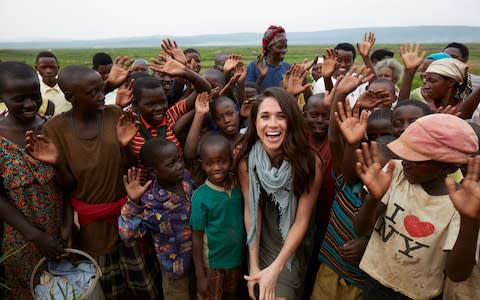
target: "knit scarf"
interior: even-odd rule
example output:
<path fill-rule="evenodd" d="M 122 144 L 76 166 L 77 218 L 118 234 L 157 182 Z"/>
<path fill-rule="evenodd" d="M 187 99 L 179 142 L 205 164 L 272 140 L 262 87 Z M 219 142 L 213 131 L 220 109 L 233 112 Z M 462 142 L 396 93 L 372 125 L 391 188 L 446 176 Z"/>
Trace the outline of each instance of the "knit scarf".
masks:
<path fill-rule="evenodd" d="M 284 160 L 279 168 L 273 167 L 270 159 L 265 151 L 261 142 L 257 141 L 249 152 L 248 159 L 249 183 L 249 230 L 247 236 L 247 242 L 250 247 L 254 243 L 256 236 L 256 228 L 258 213 L 259 200 L 261 188 L 270 196 L 277 207 L 280 215 L 279 225 L 279 229 L 282 239 L 285 241 L 290 228 L 295 218 L 297 203 L 297 199 L 294 194 L 293 189 L 293 172 L 290 162 Z"/>

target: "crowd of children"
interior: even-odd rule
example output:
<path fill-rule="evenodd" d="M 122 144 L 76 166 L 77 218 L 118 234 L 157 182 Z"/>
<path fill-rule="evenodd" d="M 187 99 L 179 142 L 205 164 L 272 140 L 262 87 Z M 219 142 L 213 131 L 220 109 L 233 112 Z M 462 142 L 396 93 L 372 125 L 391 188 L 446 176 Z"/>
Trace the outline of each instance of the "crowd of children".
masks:
<path fill-rule="evenodd" d="M 371 54 L 376 35 L 368 33 L 356 47 L 346 42 L 326 51 L 322 59 L 292 65 L 283 60 L 288 50 L 287 35 L 281 26 L 270 26 L 263 36 L 261 54 L 247 65 L 239 55 L 219 53 L 212 68 L 202 71 L 201 53 L 191 48 L 183 50 L 172 40 L 164 40 L 159 58 L 148 61 L 123 57 L 113 59 L 105 52 L 94 54 L 91 67 L 80 65 L 61 66 L 53 53 L 45 50 L 37 55 L 34 68 L 21 62 L 0 61 L 0 186 L 1 254 L 10 256 L 0 266 L 7 288 L 2 290 L 1 299 L 32 299 L 28 284 L 35 264 L 44 256 L 54 260 L 66 256 L 64 248 L 79 248 L 94 257 L 103 272 L 100 282 L 105 299 L 333 299 L 480 299 L 479 235 L 480 225 L 480 169 L 478 120 L 480 95 L 477 76 L 468 73 L 468 47 L 455 42 L 427 56 L 416 46 L 406 45 L 400 49 L 400 64 L 389 49 L 378 49 Z M 421 65 L 423 86 L 411 92 L 412 80 Z M 353 64 L 358 53 L 365 65 L 358 69 Z M 309 69 L 314 82 L 308 84 Z"/>

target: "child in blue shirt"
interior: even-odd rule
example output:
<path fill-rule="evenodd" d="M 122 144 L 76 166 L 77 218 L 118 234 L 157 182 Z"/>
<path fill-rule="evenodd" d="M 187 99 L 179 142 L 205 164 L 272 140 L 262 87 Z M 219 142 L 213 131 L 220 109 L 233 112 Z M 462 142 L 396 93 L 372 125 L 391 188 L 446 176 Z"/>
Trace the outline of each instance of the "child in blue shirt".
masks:
<path fill-rule="evenodd" d="M 118 223 L 120 237 L 125 240 L 129 240 L 141 238 L 147 233 L 151 233 L 162 272 L 162 286 L 165 299 L 189 299 L 189 274 L 192 258 L 192 231 L 189 224 L 191 205 L 190 201 L 194 188 L 192 176 L 185 170 L 183 161 L 174 143 L 161 138 L 157 138 L 148 141 L 142 149 L 141 156 L 144 165 L 152 169 L 156 179 L 148 181 L 144 186 L 140 184 L 141 170 L 133 168 L 128 170 L 128 174 L 124 176 L 124 183 L 129 199 L 122 208 Z"/>

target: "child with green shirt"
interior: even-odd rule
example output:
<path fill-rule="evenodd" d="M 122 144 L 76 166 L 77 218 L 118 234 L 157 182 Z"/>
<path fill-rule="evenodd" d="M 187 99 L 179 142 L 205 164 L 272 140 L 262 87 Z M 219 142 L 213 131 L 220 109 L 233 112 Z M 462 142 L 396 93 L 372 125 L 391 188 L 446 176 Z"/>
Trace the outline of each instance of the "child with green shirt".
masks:
<path fill-rule="evenodd" d="M 198 299 L 229 299 L 236 299 L 236 292 L 241 276 L 241 268 L 245 241 L 243 219 L 243 201 L 240 188 L 234 184 L 231 171 L 232 161 L 229 142 L 225 137 L 216 134 L 206 136 L 199 145 L 199 151 L 202 167 L 208 177 L 205 183 L 198 188 L 193 195 L 192 200 L 191 223 L 193 231 L 193 257 L 196 271 Z"/>

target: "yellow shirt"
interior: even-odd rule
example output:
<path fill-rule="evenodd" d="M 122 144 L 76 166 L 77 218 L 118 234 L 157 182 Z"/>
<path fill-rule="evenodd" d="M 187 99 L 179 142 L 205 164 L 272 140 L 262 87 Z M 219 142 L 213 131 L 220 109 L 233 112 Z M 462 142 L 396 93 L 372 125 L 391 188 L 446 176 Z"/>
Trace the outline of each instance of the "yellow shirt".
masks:
<path fill-rule="evenodd" d="M 40 88 L 42 96 L 42 98 L 45 98 L 51 101 L 55 106 L 55 107 L 54 115 L 58 115 L 62 112 L 70 111 L 72 107 L 71 103 L 66 100 L 64 95 L 57 83 L 54 87 L 51 87 L 45 84 L 41 78 L 40 80 Z"/>

